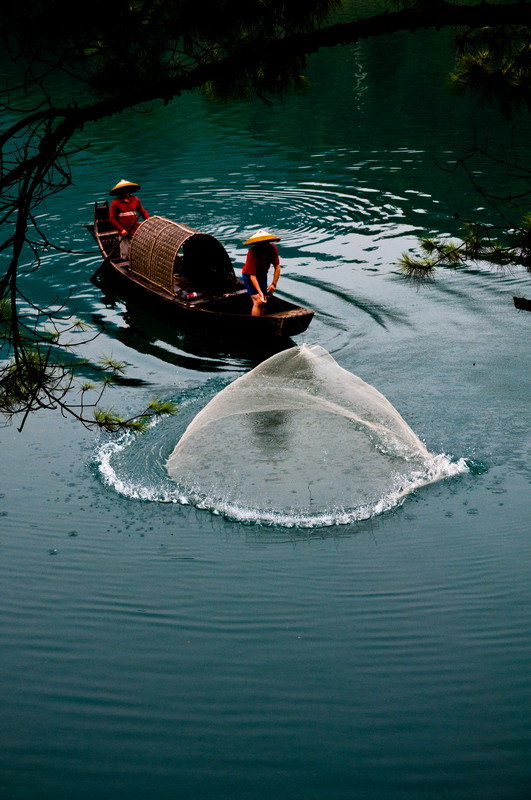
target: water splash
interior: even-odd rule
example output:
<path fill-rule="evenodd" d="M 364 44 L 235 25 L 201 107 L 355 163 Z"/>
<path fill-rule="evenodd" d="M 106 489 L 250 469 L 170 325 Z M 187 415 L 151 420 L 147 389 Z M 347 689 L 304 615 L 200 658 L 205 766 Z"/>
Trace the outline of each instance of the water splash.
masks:
<path fill-rule="evenodd" d="M 425 485 L 469 470 L 464 459 L 455 462 L 443 454 L 431 454 L 387 399 L 375 388 L 341 367 L 323 347 L 302 345 L 276 354 L 220 391 L 191 422 L 167 460 L 166 469 L 175 486 L 162 499 L 185 502 L 240 521 L 303 527 L 343 524 L 373 516 L 400 504 L 409 493 Z"/>
<path fill-rule="evenodd" d="M 104 439 L 98 446 L 95 459 L 101 480 L 123 496 L 142 501 L 191 505 L 242 523 L 289 527 L 312 528 L 347 524 L 375 516 L 401 505 L 409 494 L 425 485 L 472 470 L 470 461 L 431 453 L 380 391 L 341 367 L 323 347 L 302 345 L 276 354 L 228 385 L 219 377 L 177 399 L 180 414 L 153 422 L 144 434 L 128 433 Z"/>

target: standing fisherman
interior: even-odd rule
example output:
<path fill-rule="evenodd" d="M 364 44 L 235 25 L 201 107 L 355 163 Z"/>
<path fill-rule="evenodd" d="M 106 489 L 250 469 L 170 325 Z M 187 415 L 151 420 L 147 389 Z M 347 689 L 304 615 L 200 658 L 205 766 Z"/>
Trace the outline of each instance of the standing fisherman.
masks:
<path fill-rule="evenodd" d="M 129 260 L 131 241 L 132 237 L 140 225 L 139 214 L 143 219 L 147 219 L 151 216 L 145 209 L 138 197 L 134 196 L 131 192 L 140 190 L 139 184 L 121 179 L 109 193 L 115 197 L 110 206 L 110 221 L 119 232 L 121 236 L 120 243 L 120 257 L 124 260 Z"/>
<path fill-rule="evenodd" d="M 277 247 L 273 243 L 281 238 L 261 229 L 243 243 L 250 246 L 242 272 L 242 280 L 253 302 L 251 314 L 255 316 L 261 316 L 265 314 L 265 307 L 268 295 L 272 295 L 277 285 L 280 274 L 280 261 Z M 268 285 L 268 271 L 270 266 L 274 266 L 274 274 L 272 282 Z"/>

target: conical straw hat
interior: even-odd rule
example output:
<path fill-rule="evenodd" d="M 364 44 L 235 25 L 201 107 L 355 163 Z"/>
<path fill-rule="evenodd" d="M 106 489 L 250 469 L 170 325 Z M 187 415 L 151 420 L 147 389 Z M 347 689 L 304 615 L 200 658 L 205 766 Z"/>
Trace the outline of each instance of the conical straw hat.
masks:
<path fill-rule="evenodd" d="M 140 186 L 136 183 L 121 179 L 110 191 L 111 195 L 117 194 L 121 190 L 139 190 Z"/>
<path fill-rule="evenodd" d="M 260 242 L 275 241 L 281 240 L 279 239 L 281 238 L 263 229 L 259 229 L 248 239 L 242 244 L 248 245 Z"/>

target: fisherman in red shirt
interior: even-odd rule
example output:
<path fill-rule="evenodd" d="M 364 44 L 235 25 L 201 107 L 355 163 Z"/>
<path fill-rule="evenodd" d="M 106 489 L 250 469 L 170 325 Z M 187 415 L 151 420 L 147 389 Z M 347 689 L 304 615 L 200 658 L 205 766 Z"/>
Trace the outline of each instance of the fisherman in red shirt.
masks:
<path fill-rule="evenodd" d="M 255 316 L 261 316 L 265 314 L 265 308 L 267 301 L 267 295 L 271 296 L 276 288 L 280 274 L 280 261 L 277 247 L 272 243 L 280 238 L 261 229 L 243 243 L 250 246 L 242 272 L 242 279 L 253 302 L 251 314 Z M 274 274 L 272 282 L 268 285 L 268 271 L 270 266 L 274 266 Z"/>
<path fill-rule="evenodd" d="M 109 193 L 115 197 L 110 206 L 110 221 L 119 232 L 121 236 L 120 243 L 120 255 L 123 260 L 129 260 L 129 256 L 132 237 L 140 225 L 139 214 L 143 219 L 147 219 L 151 216 L 145 209 L 138 197 L 132 195 L 132 191 L 137 191 L 141 188 L 138 184 L 121 179 Z"/>

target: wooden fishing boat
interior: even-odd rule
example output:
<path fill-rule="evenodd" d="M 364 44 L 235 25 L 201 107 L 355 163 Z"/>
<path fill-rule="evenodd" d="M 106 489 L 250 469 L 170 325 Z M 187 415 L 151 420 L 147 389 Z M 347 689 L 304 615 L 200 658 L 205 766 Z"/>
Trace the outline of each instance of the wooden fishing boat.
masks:
<path fill-rule="evenodd" d="M 222 244 L 213 236 L 160 216 L 153 216 L 141 223 L 131 241 L 130 261 L 120 258 L 119 235 L 109 219 L 109 207 L 107 201 L 94 204 L 94 224 L 87 226 L 96 240 L 106 265 L 113 271 L 125 291 L 139 293 L 147 303 L 181 314 L 203 325 L 213 324 L 259 337 L 274 335 L 290 337 L 306 330 L 314 315 L 313 310 L 301 307 L 275 296 L 268 299 L 266 315 L 259 317 L 251 316 L 252 302 L 242 282 L 236 277 L 228 254 Z"/>
<path fill-rule="evenodd" d="M 531 299 L 520 297 L 513 296 L 514 306 L 519 309 L 531 311 Z"/>

